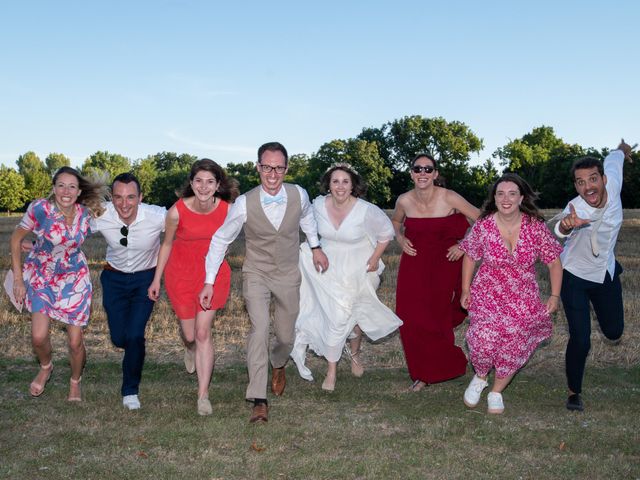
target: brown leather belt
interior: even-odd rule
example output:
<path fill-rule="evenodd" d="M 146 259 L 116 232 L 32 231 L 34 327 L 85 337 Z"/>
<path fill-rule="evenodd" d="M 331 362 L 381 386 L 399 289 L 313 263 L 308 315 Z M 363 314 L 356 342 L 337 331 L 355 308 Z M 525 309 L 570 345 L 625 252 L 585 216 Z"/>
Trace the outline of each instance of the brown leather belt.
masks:
<path fill-rule="evenodd" d="M 137 273 L 141 273 L 150 271 L 155 269 L 155 267 L 148 269 L 140 271 L 132 272 L 124 272 L 115 268 L 112 266 L 107 262 L 105 262 L 103 266 L 103 270 L 108 271 L 129 275 Z"/>

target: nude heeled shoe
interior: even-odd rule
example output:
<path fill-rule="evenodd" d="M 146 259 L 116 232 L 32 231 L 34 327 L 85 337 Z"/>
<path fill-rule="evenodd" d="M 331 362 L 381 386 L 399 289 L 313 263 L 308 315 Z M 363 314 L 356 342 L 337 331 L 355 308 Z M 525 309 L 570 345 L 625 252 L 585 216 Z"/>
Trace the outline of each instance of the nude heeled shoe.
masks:
<path fill-rule="evenodd" d="M 40 370 L 36 376 L 36 377 L 31 383 L 29 387 L 29 391 L 32 397 L 37 397 L 41 396 L 44 392 L 46 386 L 52 374 L 53 370 L 53 365 L 51 360 L 47 365 L 40 365 Z M 40 383 L 36 382 L 36 380 L 43 370 L 48 372 L 46 378 Z"/>
<path fill-rule="evenodd" d="M 67 401 L 72 402 L 82 402 L 80 385 L 82 378 L 81 376 L 80 378 L 76 380 L 70 377 L 70 387 L 69 396 L 67 397 Z M 77 389 L 77 393 L 71 391 L 75 388 Z"/>

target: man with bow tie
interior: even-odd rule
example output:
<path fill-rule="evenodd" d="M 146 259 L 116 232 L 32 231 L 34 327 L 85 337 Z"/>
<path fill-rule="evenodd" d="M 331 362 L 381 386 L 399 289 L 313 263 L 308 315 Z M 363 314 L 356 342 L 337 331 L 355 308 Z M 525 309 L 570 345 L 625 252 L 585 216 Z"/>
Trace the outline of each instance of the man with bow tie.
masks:
<path fill-rule="evenodd" d="M 599 159 L 592 157 L 579 158 L 574 162 L 571 173 L 578 196 L 571 200 L 560 216 L 560 220 L 555 224 L 555 232 L 561 238 L 566 238 L 561 257 L 563 272 L 561 296 L 569 328 L 569 339 L 566 351 L 565 362 L 569 393 L 565 408 L 574 411 L 582 411 L 584 407 L 581 397 L 583 379 L 586 361 L 590 348 L 591 324 L 590 304 L 592 305 L 602 332 L 611 343 L 619 343 L 624 329 L 624 313 L 620 275 L 623 270 L 615 257 L 614 251 L 619 231 L 623 221 L 623 208 L 620 197 L 623 180 L 623 167 L 625 159 L 630 161 L 632 148 L 624 141 L 604 159 L 604 165 Z"/>
<path fill-rule="evenodd" d="M 282 395 L 286 384 L 285 365 L 293 346 L 295 334 L 294 329 L 299 307 L 299 292 L 301 277 L 298 267 L 299 251 L 299 230 L 302 229 L 313 252 L 312 260 L 316 269 L 321 273 L 328 268 L 328 259 L 321 249 L 317 232 L 317 226 L 306 191 L 298 185 L 285 184 L 284 179 L 288 166 L 288 155 L 284 146 L 277 142 L 269 142 L 259 148 L 256 168 L 259 173 L 261 185 L 238 197 L 230 209 L 224 223 L 213 236 L 205 262 L 206 270 L 205 285 L 199 297 L 203 308 L 209 308 L 216 276 L 229 244 L 235 239 L 244 226 L 246 250 L 243 268 L 243 295 L 252 325 L 247 340 L 247 364 L 249 375 L 249 384 L 246 391 L 246 399 L 254 404 L 250 418 L 251 423 L 268 421 L 267 387 L 269 359 L 272 367 L 271 390 L 276 397 Z M 273 299 L 275 307 L 273 325 L 276 339 L 269 355 L 270 304 Z"/>

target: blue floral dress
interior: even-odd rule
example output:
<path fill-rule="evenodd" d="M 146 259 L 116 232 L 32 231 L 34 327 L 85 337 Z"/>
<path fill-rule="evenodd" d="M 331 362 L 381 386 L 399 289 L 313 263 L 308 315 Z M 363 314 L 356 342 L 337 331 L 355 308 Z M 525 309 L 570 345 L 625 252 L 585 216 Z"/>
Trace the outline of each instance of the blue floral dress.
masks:
<path fill-rule="evenodd" d="M 89 320 L 92 294 L 92 287 L 86 258 L 80 247 L 90 232 L 89 224 L 90 216 L 87 208 L 79 204 L 75 204 L 76 214 L 72 227 L 67 225 L 63 215 L 54 204 L 43 198 L 31 203 L 18 227 L 33 232 L 37 238 L 35 245 L 31 252 L 27 255 L 23 269 L 23 277 L 26 289 L 25 305 L 30 312 L 38 312 L 58 321 L 75 326 L 86 326 Z"/>

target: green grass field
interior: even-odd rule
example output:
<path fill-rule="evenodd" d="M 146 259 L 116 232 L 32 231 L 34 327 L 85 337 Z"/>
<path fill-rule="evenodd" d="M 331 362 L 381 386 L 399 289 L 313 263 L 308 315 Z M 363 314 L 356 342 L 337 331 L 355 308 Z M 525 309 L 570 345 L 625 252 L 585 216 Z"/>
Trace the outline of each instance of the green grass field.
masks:
<path fill-rule="evenodd" d="M 83 381 L 84 402 L 78 405 L 65 402 L 69 376 L 64 331 L 57 325 L 52 327 L 55 371 L 43 397 L 30 398 L 27 387 L 38 369 L 30 348 L 29 315 L 17 315 L 3 294 L 0 304 L 0 479 L 89 479 L 148 478 L 259 479 L 549 478 L 640 479 L 640 242 L 640 211 L 628 211 L 616 252 L 624 268 L 626 330 L 622 345 L 608 346 L 595 326 L 584 389 L 585 413 L 572 413 L 563 408 L 566 396 L 563 361 L 567 335 L 564 314 L 555 315 L 553 338 L 540 348 L 504 393 L 506 412 L 501 417 L 486 414 L 486 395 L 474 411 L 462 404 L 462 395 L 472 373 L 455 380 L 431 386 L 418 393 L 406 393 L 409 381 L 397 335 L 378 344 L 364 344 L 365 377 L 352 378 L 347 361 L 340 362 L 336 391 L 328 394 L 320 389 L 326 363 L 312 356 L 308 363 L 319 382 L 309 383 L 299 378 L 292 364 L 287 369 L 289 383 L 283 397 L 271 399 L 270 422 L 266 425 L 249 425 L 250 406 L 243 400 L 247 382 L 243 348 L 248 322 L 239 291 L 239 269 L 243 254 L 241 243 L 233 245 L 229 256 L 234 273 L 232 298 L 215 321 L 216 367 L 210 391 L 215 414 L 207 418 L 196 415 L 196 379 L 183 371 L 177 323 L 165 298 L 160 300 L 147 330 L 148 355 L 140 393 L 143 408 L 135 413 L 123 410 L 119 394 L 121 353 L 109 341 L 97 277 L 104 254 L 104 241 L 98 236 L 89 240 L 85 248 L 96 288 L 91 322 L 86 331 L 88 359 Z M 378 294 L 393 309 L 399 252 L 395 244 L 384 258 L 387 268 Z M 0 218 L 0 268 L 9 267 L 8 237 L 18 218 Z M 466 324 L 455 333 L 461 346 Z"/>

